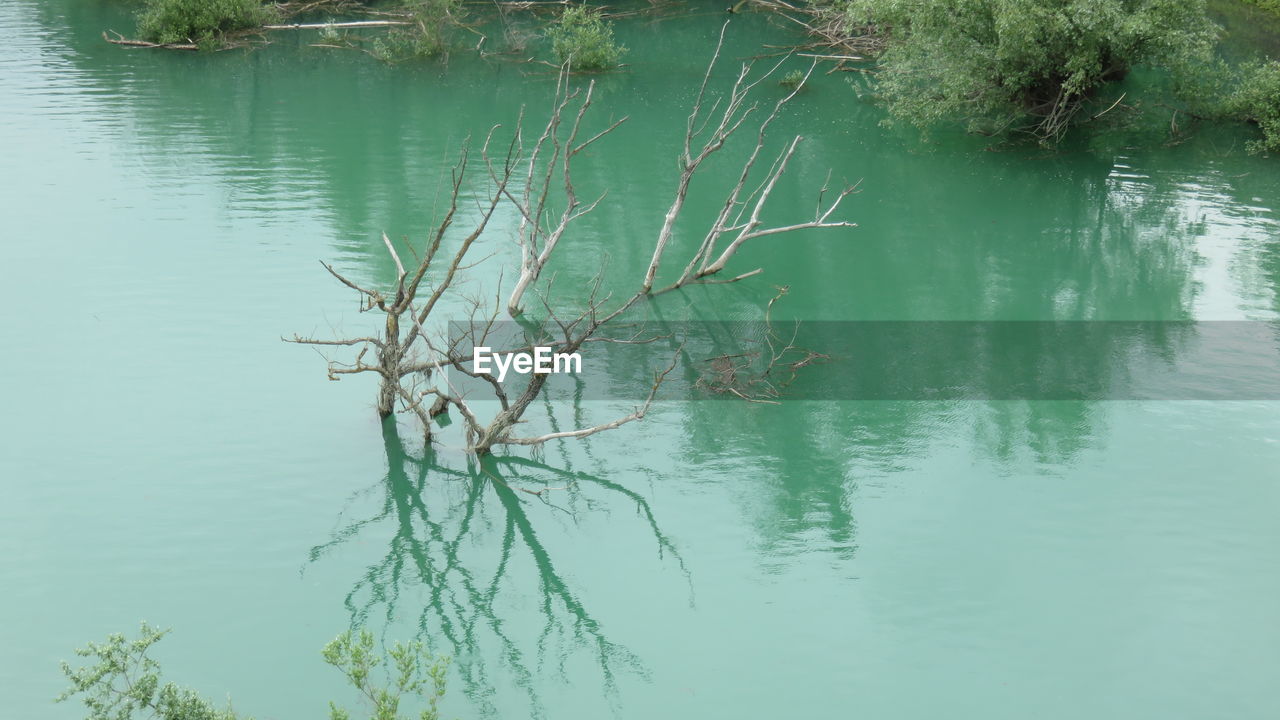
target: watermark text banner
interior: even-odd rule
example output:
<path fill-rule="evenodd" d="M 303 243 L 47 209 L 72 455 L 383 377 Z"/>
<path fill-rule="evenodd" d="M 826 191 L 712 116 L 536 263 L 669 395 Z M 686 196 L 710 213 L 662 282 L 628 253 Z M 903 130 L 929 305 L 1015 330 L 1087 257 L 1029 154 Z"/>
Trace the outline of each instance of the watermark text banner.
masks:
<path fill-rule="evenodd" d="M 664 400 L 871 400 L 886 401 L 1005 400 L 1280 400 L 1280 321 L 895 322 L 774 321 L 764 322 L 682 322 L 621 324 L 577 348 L 567 348 L 563 327 L 504 322 L 480 326 L 456 323 L 449 328 L 451 353 L 469 373 L 477 344 L 491 352 L 530 352 L 539 347 L 577 352 L 581 362 L 544 377 L 546 395 L 584 400 L 636 400 L 646 396 L 654 374 L 672 366 L 657 397 Z M 493 378 L 475 377 L 453 368 L 448 377 L 458 390 L 479 398 L 493 391 Z M 518 393 L 534 374 L 510 372 L 499 385 L 509 394 Z"/>

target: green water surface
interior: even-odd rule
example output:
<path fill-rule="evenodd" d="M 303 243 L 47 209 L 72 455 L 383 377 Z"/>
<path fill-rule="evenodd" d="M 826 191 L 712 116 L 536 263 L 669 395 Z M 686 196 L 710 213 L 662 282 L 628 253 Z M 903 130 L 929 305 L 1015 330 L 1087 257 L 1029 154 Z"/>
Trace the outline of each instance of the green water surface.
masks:
<path fill-rule="evenodd" d="M 366 381 L 329 382 L 314 351 L 280 342 L 282 334 L 373 331 L 374 324 L 316 262 L 322 258 L 371 283 L 394 277 L 379 235 L 423 237 L 440 208 L 442 184 L 464 138 L 528 112 L 543 119 L 555 79 L 545 68 L 457 53 L 447 62 L 388 67 L 362 54 L 309 48 L 313 35 L 278 35 L 270 48 L 209 54 L 132 51 L 102 42 L 102 29 L 129 30 L 126 7 L 86 0 L 3 0 L 0 20 L 0 718 L 77 718 L 81 709 L 49 702 L 63 688 L 57 662 L 83 643 L 146 621 L 176 630 L 157 652 L 171 677 L 260 718 L 322 718 L 329 699 L 352 700 L 339 675 L 320 661 L 319 647 L 355 622 L 391 639 L 421 638 L 453 659 L 446 717 L 522 719 L 882 718 L 887 719 L 1276 718 L 1280 712 L 1280 404 L 1273 402 L 687 402 L 659 405 L 641 424 L 493 462 L 482 472 L 452 443 L 425 457 L 412 426 L 380 428 Z M 670 317 L 754 318 L 780 284 L 791 287 L 780 313 L 812 320 L 1276 320 L 1280 314 L 1280 160 L 1244 155 L 1245 131 L 1208 129 L 1173 147 L 1114 134 L 1050 152 L 888 129 L 846 75 L 816 76 L 777 125 L 775 137 L 806 137 L 775 199 L 779 218 L 804 216 L 825 176 L 863 183 L 845 210 L 859 228 L 766 238 L 734 260 L 767 272 L 745 283 L 668 300 Z M 610 197 L 577 230 L 556 282 L 581 288 L 607 256 L 610 283 L 634 278 L 645 265 L 673 189 L 677 142 L 722 13 L 620 25 L 631 69 L 599 78 L 595 123 L 631 119 L 583 160 L 578 183 Z M 735 19 L 724 56 L 732 63 L 796 36 L 756 15 Z M 686 224 L 690 238 L 715 211 L 734 168 L 726 157 L 695 184 Z M 622 401 L 540 409 L 539 426 L 605 420 L 630 406 Z M 509 211 L 483 243 L 487 252 L 511 258 Z M 760 96 L 770 103 L 784 91 L 766 82 Z"/>

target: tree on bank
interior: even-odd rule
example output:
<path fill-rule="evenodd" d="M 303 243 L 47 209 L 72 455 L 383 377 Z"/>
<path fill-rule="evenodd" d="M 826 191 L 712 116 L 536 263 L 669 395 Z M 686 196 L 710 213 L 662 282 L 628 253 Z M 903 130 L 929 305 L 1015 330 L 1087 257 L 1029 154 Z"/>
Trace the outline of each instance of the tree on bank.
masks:
<path fill-rule="evenodd" d="M 1272 60 L 1247 62 L 1234 68 L 1220 64 L 1215 72 L 1208 73 L 1210 80 L 1194 85 L 1188 94 L 1206 99 L 1193 105 L 1202 116 L 1251 123 L 1258 127 L 1261 137 L 1248 143 L 1247 149 L 1254 153 L 1280 151 L 1280 61 Z M 1205 91 L 1200 88 L 1206 85 L 1213 87 L 1215 91 Z"/>
<path fill-rule="evenodd" d="M 894 119 L 923 128 L 959 121 L 971 131 L 987 135 L 1027 134 L 1044 143 L 1057 142 L 1070 126 L 1092 119 L 1105 109 L 1094 104 L 1103 86 L 1122 79 L 1136 64 L 1182 73 L 1209 62 L 1217 28 L 1208 20 L 1203 0 L 895 0 L 843 0 L 832 6 L 845 36 L 879 35 L 885 48 L 878 60 L 877 87 Z"/>

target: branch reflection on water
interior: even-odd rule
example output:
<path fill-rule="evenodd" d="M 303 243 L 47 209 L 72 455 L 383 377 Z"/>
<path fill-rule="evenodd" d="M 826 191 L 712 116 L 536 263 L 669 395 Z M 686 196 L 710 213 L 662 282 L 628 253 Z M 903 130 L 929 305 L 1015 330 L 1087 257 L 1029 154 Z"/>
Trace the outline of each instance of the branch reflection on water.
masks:
<path fill-rule="evenodd" d="M 387 466 L 385 477 L 356 495 L 381 497 L 375 514 L 342 523 L 327 541 L 312 548 L 307 565 L 317 562 L 341 546 L 390 534 L 385 552 L 368 566 L 344 599 L 353 627 L 375 624 L 379 618 L 388 626 L 412 617 L 419 637 L 436 652 L 452 655 L 465 692 L 484 714 L 493 715 L 497 691 L 514 680 L 534 717 L 543 716 L 536 673 L 547 668 L 562 675 L 576 655 L 597 667 L 604 694 L 616 703 L 618 674 L 626 673 L 647 677 L 647 669 L 637 655 L 612 640 L 567 579 L 535 527 L 537 517 L 526 510 L 533 503 L 576 523 L 576 504 L 587 485 L 635 511 L 653 540 L 659 558 L 671 560 L 690 579 L 679 552 L 659 526 L 647 500 L 638 493 L 602 477 L 525 458 L 497 457 L 469 461 L 464 469 L 445 467 L 429 454 L 419 458 L 406 449 L 392 418 L 382 424 Z M 485 663 L 492 657 L 500 657 L 509 681 Z M 521 585 L 518 573 L 531 568 L 536 574 L 535 583 Z M 524 622 L 532 605 L 541 617 L 541 628 Z M 556 502 L 566 497 L 568 506 Z"/>

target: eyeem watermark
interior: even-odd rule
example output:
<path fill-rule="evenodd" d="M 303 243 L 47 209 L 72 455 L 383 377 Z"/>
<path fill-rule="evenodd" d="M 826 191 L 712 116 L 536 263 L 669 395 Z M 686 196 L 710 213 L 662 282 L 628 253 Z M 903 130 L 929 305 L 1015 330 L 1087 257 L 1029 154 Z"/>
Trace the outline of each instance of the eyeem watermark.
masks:
<path fill-rule="evenodd" d="M 584 362 L 557 341 L 561 329 L 510 322 L 450 324 L 450 343 L 463 366 L 473 365 L 479 378 L 460 373 L 451 380 L 461 392 L 489 390 L 489 380 L 518 385 L 536 378 L 550 397 L 633 402 L 647 394 L 654 374 L 669 366 L 679 346 L 679 370 L 666 375 L 659 396 L 662 400 L 723 400 L 737 402 L 764 387 L 757 379 L 782 387 L 779 395 L 789 400 L 908 401 L 1280 401 L 1280 321 L 804 321 L 771 327 L 767 323 L 734 321 L 656 322 L 624 327 L 610 340 L 576 348 L 590 357 Z M 821 359 L 809 362 L 809 352 L 821 354 Z M 797 351 L 774 358 L 788 346 Z"/>
<path fill-rule="evenodd" d="M 532 353 L 522 352 L 507 353 L 493 352 L 491 348 L 486 346 L 478 346 L 473 349 L 472 371 L 477 374 L 496 375 L 498 382 L 503 382 L 509 370 L 521 374 L 547 374 L 582 373 L 581 357 L 579 353 L 556 353 L 551 347 L 535 346 Z"/>

